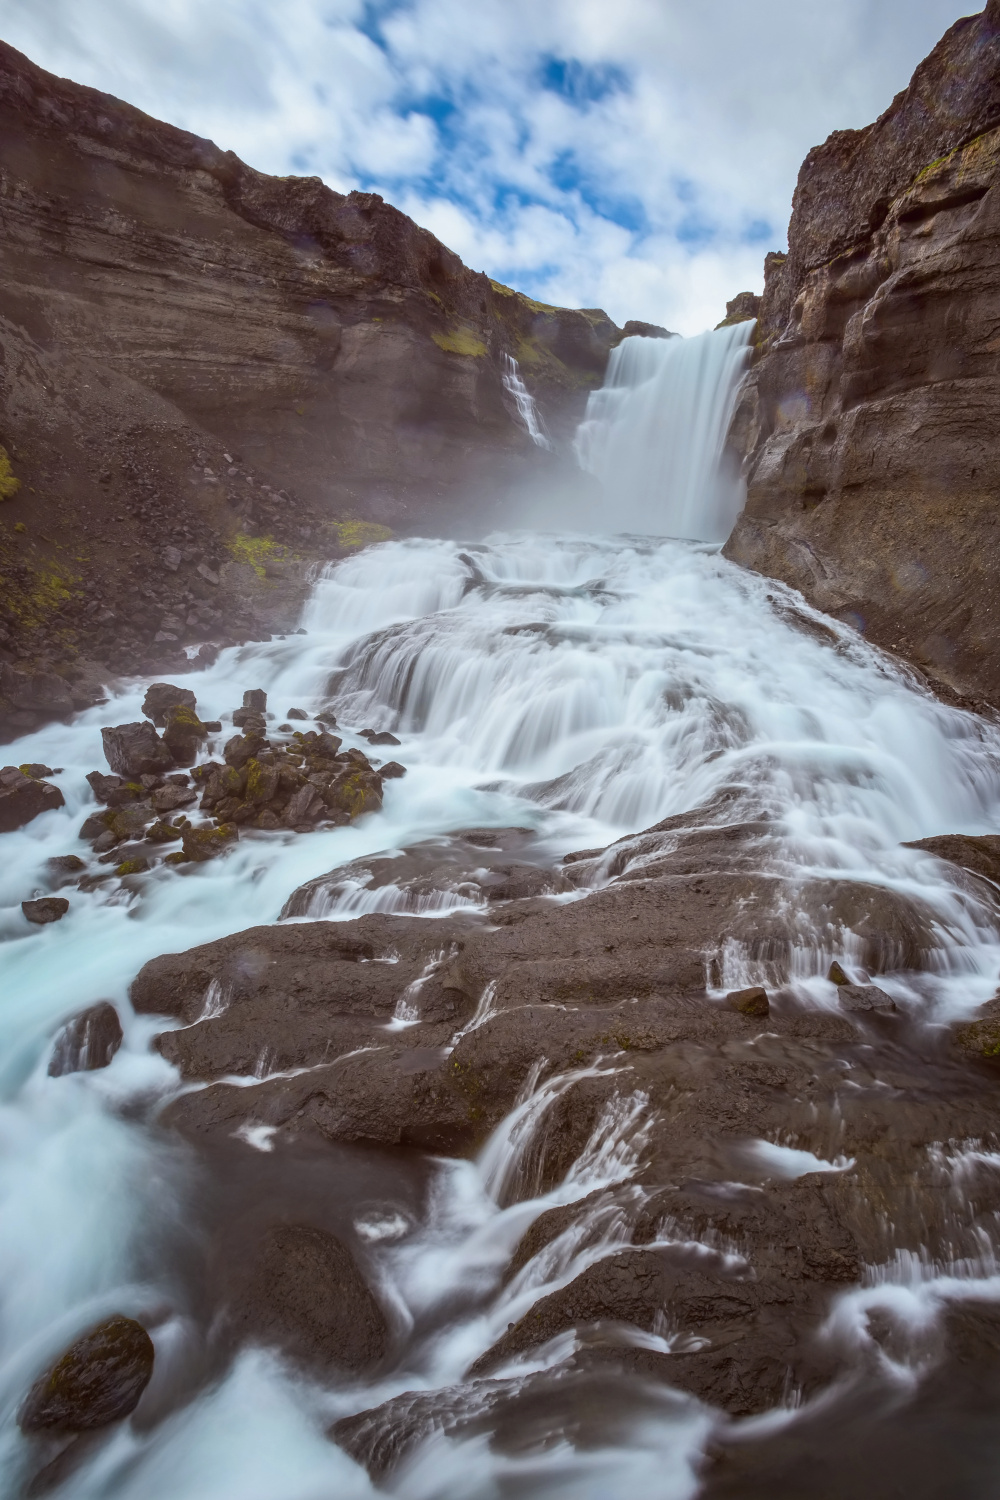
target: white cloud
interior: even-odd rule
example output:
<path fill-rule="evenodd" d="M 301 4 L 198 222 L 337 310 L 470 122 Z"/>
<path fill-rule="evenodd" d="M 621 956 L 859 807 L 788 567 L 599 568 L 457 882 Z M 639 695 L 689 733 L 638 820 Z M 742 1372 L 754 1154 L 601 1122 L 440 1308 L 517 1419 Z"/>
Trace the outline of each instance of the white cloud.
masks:
<path fill-rule="evenodd" d="M 782 243 L 796 172 L 805 152 L 835 128 L 863 125 L 878 114 L 959 12 L 954 0 L 625 0 L 373 0 L 103 0 L 5 0 L 2 35 L 46 68 L 118 95 L 159 117 L 211 137 L 265 171 L 318 173 L 341 191 L 358 185 L 381 192 L 449 243 L 467 262 L 544 300 L 605 308 L 619 321 L 639 316 L 690 333 L 717 321 L 735 291 L 760 287 L 763 252 Z"/>

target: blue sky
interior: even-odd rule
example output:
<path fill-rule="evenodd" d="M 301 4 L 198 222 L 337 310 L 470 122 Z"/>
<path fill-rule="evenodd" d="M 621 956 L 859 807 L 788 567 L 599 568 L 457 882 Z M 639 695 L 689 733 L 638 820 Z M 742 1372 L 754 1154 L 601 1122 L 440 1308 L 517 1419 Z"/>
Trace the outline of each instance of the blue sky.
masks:
<path fill-rule="evenodd" d="M 906 83 L 914 67 L 964 9 L 952 0 L 1 0 L 0 35 L 48 69 L 120 96 L 150 113 L 213 139 L 263 171 L 319 175 L 334 188 L 376 190 L 436 233 L 470 265 L 547 302 L 604 307 L 619 323 L 636 316 L 691 334 L 720 320 L 727 299 L 744 288 L 759 290 L 764 251 L 782 246 L 797 170 L 805 153 L 834 129 L 868 124 Z"/>

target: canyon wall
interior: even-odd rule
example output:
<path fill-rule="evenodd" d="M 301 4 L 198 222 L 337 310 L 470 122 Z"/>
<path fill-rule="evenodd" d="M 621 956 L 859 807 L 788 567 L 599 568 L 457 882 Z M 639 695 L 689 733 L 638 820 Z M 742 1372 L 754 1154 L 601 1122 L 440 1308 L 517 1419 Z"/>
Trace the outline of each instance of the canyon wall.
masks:
<path fill-rule="evenodd" d="M 984 12 L 954 25 L 881 118 L 865 130 L 837 132 L 805 159 L 795 192 L 787 255 L 768 255 L 754 366 L 743 390 L 732 437 L 746 455 L 748 503 L 725 549 L 735 561 L 792 584 L 817 606 L 857 625 L 868 636 L 918 665 L 940 688 L 972 703 L 1000 704 L 1000 8 L 993 0 Z"/>
<path fill-rule="evenodd" d="M 600 384 L 610 348 L 623 334 L 603 312 L 547 308 L 465 267 L 444 245 L 373 193 L 336 194 L 316 178 L 269 178 L 207 141 L 157 121 L 115 99 L 48 74 L 0 43 L 0 441 L 9 456 L 8 497 L 0 507 L 0 737 L 87 695 L 103 669 L 179 670 L 185 643 L 226 642 L 293 622 L 306 564 L 380 533 L 378 528 L 437 534 L 503 523 L 506 495 L 532 481 L 555 482 L 589 390 Z M 555 441 L 550 451 L 534 444 L 502 379 L 515 357 Z"/>

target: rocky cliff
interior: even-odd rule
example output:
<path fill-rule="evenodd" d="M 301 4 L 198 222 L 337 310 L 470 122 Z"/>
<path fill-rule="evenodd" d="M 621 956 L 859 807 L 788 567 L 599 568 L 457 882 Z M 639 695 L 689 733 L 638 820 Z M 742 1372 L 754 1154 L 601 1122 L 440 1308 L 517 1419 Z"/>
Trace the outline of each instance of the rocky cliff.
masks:
<path fill-rule="evenodd" d="M 254 171 L 229 152 L 93 90 L 53 77 L 0 43 L 0 442 L 9 457 L 0 477 L 0 666 L 0 738 L 88 698 L 105 669 L 181 669 L 184 644 L 230 641 L 293 622 L 304 564 L 391 529 L 440 533 L 502 520 L 505 494 L 538 471 L 549 477 L 620 332 L 604 313 L 545 307 L 469 269 L 441 243 L 375 194 L 332 192 L 317 178 L 273 178 Z M 534 444 L 503 381 L 514 357 L 555 442 L 551 451 Z"/>
<path fill-rule="evenodd" d="M 1000 607 L 997 603 L 1000 513 L 1000 5 L 993 0 L 985 11 L 954 25 L 881 118 L 865 130 L 837 132 L 807 157 L 801 169 L 790 223 L 788 256 L 769 255 L 757 339 L 757 357 L 736 417 L 733 438 L 747 455 L 748 501 L 726 549 L 732 559 L 798 587 L 816 605 L 841 617 L 918 665 L 942 687 L 974 702 L 1000 703 Z"/>

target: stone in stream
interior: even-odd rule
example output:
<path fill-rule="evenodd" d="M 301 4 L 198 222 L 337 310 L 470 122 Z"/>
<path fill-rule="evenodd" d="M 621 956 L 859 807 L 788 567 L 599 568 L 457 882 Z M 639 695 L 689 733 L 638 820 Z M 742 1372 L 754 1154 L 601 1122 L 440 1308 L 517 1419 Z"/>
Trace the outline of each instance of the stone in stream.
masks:
<path fill-rule="evenodd" d="M 922 850 L 1000 885 L 1000 835 L 941 835 L 904 844 L 903 847 Z"/>
<path fill-rule="evenodd" d="M 57 774 L 52 768 L 42 763 L 23 763 L 18 768 L 23 774 L 33 779 L 38 780 Z"/>
<path fill-rule="evenodd" d="M 142 713 L 161 729 L 165 725 L 167 710 L 183 705 L 193 711 L 196 707 L 196 697 L 193 691 L 167 683 L 153 683 L 147 690 L 141 708 Z"/>
<path fill-rule="evenodd" d="M 98 801 L 110 806 L 120 806 L 129 802 L 143 799 L 146 794 L 146 789 L 140 781 L 126 781 L 123 777 L 116 775 L 106 775 L 98 771 L 89 772 L 86 779 Z"/>
<path fill-rule="evenodd" d="M 158 736 L 152 724 L 145 720 L 129 724 L 102 728 L 102 739 L 106 758 L 113 772 L 128 780 L 134 780 L 143 774 L 161 774 L 174 768 L 175 763 L 168 747 Z"/>
<path fill-rule="evenodd" d="M 308 720 L 309 716 L 305 711 L 298 708 L 290 708 L 287 713 L 286 717 L 290 720 L 303 721 Z"/>
<path fill-rule="evenodd" d="M 121 1045 L 123 1038 L 121 1023 L 116 1009 L 109 1001 L 97 1003 L 70 1020 L 57 1035 L 48 1069 L 49 1076 L 57 1077 L 80 1071 L 91 1071 L 108 1066 Z"/>
<path fill-rule="evenodd" d="M 68 912 L 70 903 L 66 898 L 49 896 L 21 902 L 22 912 L 28 921 L 36 925 L 47 925 L 61 920 Z"/>
<path fill-rule="evenodd" d="M 86 870 L 86 863 L 79 856 L 73 855 L 53 856 L 45 862 L 50 875 L 52 884 L 57 887 L 73 882 L 75 878 Z"/>
<path fill-rule="evenodd" d="M 217 827 L 187 827 L 183 829 L 181 858 L 186 861 L 204 862 L 223 854 L 238 841 L 239 835 L 236 825 L 223 823 Z M 177 860 L 177 855 L 167 856 L 171 860 Z"/>
<path fill-rule="evenodd" d="M 398 738 L 386 731 L 377 731 L 373 729 L 363 729 L 358 732 L 360 737 L 364 738 L 372 745 L 391 745 L 398 746 L 401 742 Z"/>
<path fill-rule="evenodd" d="M 382 780 L 399 778 L 406 775 L 406 768 L 398 762 L 392 761 L 380 767 L 378 771 L 378 774 Z"/>
<path fill-rule="evenodd" d="M 163 741 L 178 766 L 192 766 L 197 758 L 200 745 L 207 735 L 207 730 L 192 706 L 180 704 L 167 708 L 164 717 Z"/>
<path fill-rule="evenodd" d="M 852 1012 L 872 1012 L 884 1014 L 895 1012 L 897 1008 L 891 996 L 875 985 L 856 985 L 848 983 L 838 985 L 838 1001 L 845 1010 Z"/>
<path fill-rule="evenodd" d="M 22 769 L 12 766 L 0 768 L 0 833 L 12 831 L 25 825 L 43 812 L 62 807 L 65 802 L 62 792 L 54 785 L 26 774 Z"/>
<path fill-rule="evenodd" d="M 26 1434 L 50 1431 L 79 1432 L 104 1427 L 129 1415 L 135 1409 L 152 1375 L 155 1349 L 146 1330 L 136 1320 L 117 1314 L 93 1328 L 76 1341 L 32 1387 L 18 1414 L 19 1425 Z"/>
<path fill-rule="evenodd" d="M 388 1342 L 388 1328 L 384 1314 L 346 1247 L 333 1235 L 308 1225 L 286 1224 L 273 1227 L 266 1235 L 251 1273 L 229 1311 L 229 1326 L 239 1337 L 259 1339 L 281 1348 L 319 1371 L 359 1373 L 370 1369 L 384 1357 Z"/>
<path fill-rule="evenodd" d="M 741 1014 L 751 1017 L 767 1017 L 770 1012 L 769 998 L 766 990 L 758 985 L 737 991 L 728 993 L 726 997 L 726 1003 L 729 1008 Z"/>

